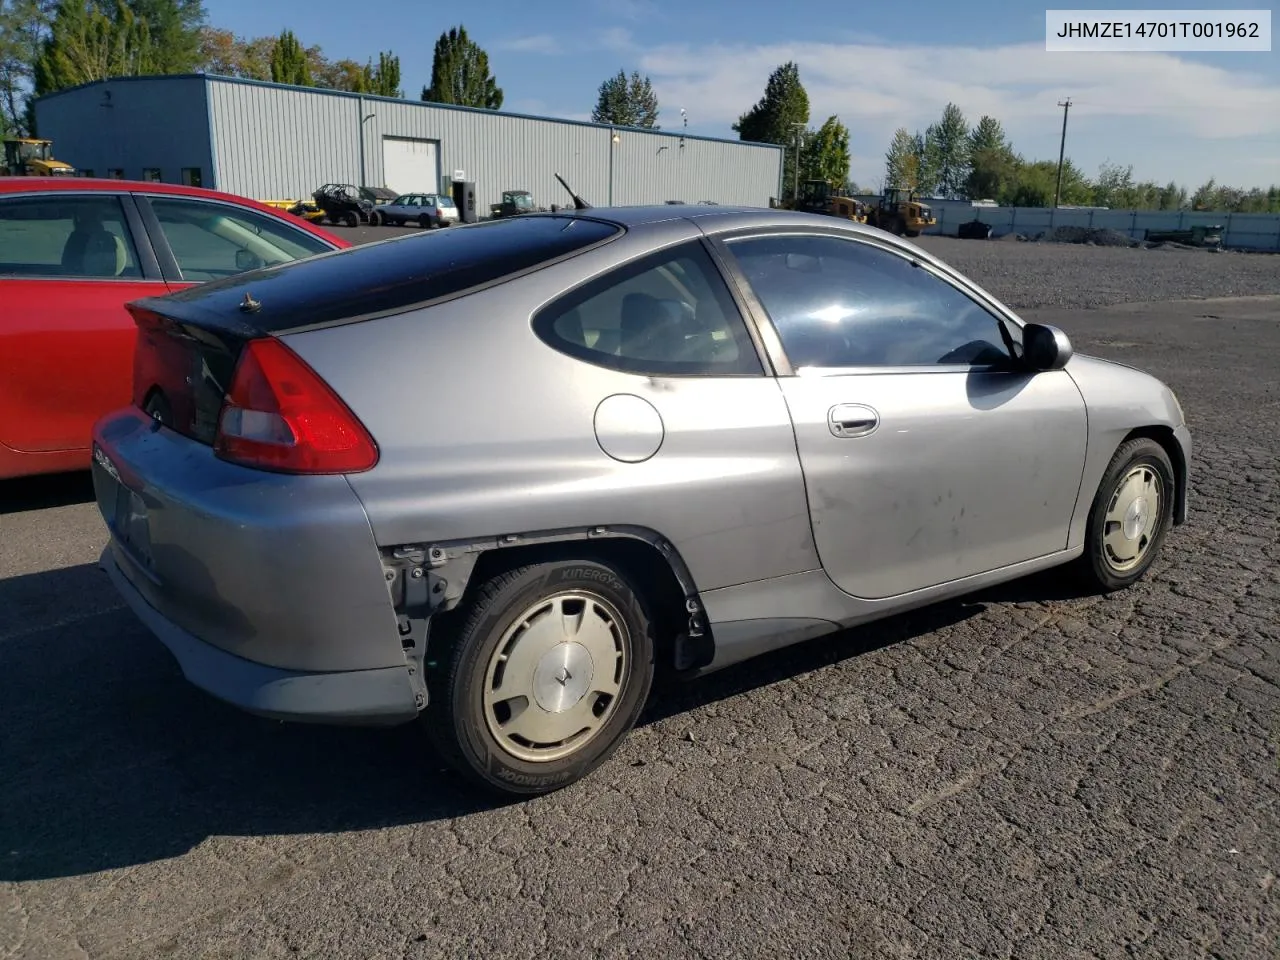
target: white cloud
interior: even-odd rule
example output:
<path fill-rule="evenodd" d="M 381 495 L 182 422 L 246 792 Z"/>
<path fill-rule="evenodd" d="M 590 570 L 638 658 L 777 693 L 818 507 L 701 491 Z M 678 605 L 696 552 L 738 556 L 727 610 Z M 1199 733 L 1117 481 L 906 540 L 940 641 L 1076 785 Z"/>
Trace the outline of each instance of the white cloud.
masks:
<path fill-rule="evenodd" d="M 1263 152 L 1273 154 L 1280 136 L 1280 86 L 1273 80 L 1243 71 L 1231 71 L 1172 54 L 1047 53 L 1039 43 L 991 48 L 823 43 L 782 43 L 764 46 L 670 45 L 649 48 L 640 55 L 641 70 L 651 75 L 662 103 L 691 104 L 690 124 L 725 128 L 759 99 L 770 72 L 786 60 L 796 60 L 811 101 L 811 121 L 816 125 L 833 113 L 851 128 L 854 152 L 863 152 L 854 169 L 877 169 L 894 128 L 922 129 L 937 118 L 948 101 L 957 103 L 972 123 L 984 113 L 1000 119 L 1018 148 L 1052 143 L 1054 159 L 1061 120 L 1060 98 L 1071 97 L 1069 154 L 1090 138 L 1108 140 L 1104 154 L 1128 164 L 1128 153 L 1142 153 L 1139 139 L 1147 130 L 1189 139 L 1188 149 L 1208 163 L 1218 150 L 1221 181 L 1231 160 L 1229 143 L 1247 138 L 1270 140 Z M 1136 176 L 1148 175 L 1134 159 Z"/>
<path fill-rule="evenodd" d="M 605 15 L 636 22 L 655 19 L 659 18 L 659 12 L 653 0 L 596 0 L 595 5 L 598 10 Z"/>
<path fill-rule="evenodd" d="M 560 42 L 555 37 L 545 34 L 539 34 L 500 41 L 494 45 L 496 49 L 521 52 L 550 55 L 558 54 L 562 49 Z"/>
<path fill-rule="evenodd" d="M 620 52 L 638 52 L 639 48 L 635 42 L 631 33 L 627 28 L 614 27 L 599 31 L 596 38 L 598 44 L 607 49 Z"/>

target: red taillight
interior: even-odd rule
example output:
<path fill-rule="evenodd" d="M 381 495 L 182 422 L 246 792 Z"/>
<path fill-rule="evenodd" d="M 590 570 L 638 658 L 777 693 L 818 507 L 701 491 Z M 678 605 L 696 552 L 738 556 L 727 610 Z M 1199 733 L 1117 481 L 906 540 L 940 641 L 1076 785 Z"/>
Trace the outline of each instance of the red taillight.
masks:
<path fill-rule="evenodd" d="M 214 448 L 220 458 L 253 467 L 287 473 L 330 474 L 361 472 L 372 468 L 378 461 L 377 445 L 362 424 L 321 378 L 279 340 L 266 338 L 249 341 L 243 349 L 221 411 Z"/>

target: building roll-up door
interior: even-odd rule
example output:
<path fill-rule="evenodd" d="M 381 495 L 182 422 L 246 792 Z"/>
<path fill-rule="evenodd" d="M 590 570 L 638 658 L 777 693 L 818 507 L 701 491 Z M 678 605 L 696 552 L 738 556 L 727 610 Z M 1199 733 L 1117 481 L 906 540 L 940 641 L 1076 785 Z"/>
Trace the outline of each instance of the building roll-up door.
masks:
<path fill-rule="evenodd" d="M 384 186 L 399 193 L 419 192 L 424 193 L 436 193 L 440 181 L 436 141 L 383 137 Z"/>

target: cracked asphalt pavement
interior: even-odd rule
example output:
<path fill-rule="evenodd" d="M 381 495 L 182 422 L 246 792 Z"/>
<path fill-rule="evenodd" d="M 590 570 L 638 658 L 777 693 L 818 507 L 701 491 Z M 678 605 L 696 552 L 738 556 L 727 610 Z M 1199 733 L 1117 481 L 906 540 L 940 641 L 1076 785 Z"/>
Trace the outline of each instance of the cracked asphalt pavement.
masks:
<path fill-rule="evenodd" d="M 359 731 L 284 725 L 244 716 L 189 687 L 166 652 L 121 605 L 95 562 L 106 537 L 84 476 L 0 485 L 0 959 L 186 958 L 669 957 L 1045 958 L 1276 958 L 1280 939 L 1276 878 L 1280 870 L 1280 298 L 1245 298 L 1023 311 L 1063 326 L 1079 350 L 1137 365 L 1163 378 L 1179 393 L 1196 440 L 1190 524 L 1175 531 L 1147 581 L 1112 597 L 1079 595 L 1052 572 L 767 656 L 689 685 L 659 688 L 642 722 L 612 761 L 582 783 L 545 798 L 504 805 L 480 798 L 441 771 L 414 729 Z"/>

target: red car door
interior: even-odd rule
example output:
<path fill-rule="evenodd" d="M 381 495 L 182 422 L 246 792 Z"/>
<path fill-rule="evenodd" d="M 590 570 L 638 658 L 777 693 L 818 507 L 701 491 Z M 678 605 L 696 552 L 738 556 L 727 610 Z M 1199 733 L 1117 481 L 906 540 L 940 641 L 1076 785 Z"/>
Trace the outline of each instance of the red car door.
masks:
<path fill-rule="evenodd" d="M 93 423 L 104 413 L 127 404 L 131 397 L 132 359 L 136 328 L 123 304 L 138 297 L 165 294 L 168 290 L 132 199 L 122 193 L 61 191 L 0 196 L 0 443 L 18 453 L 84 452 L 87 457 Z"/>

